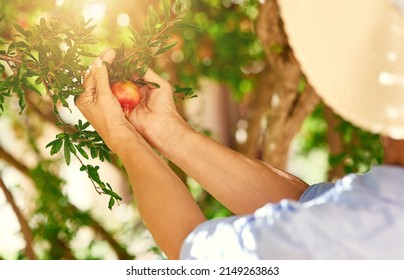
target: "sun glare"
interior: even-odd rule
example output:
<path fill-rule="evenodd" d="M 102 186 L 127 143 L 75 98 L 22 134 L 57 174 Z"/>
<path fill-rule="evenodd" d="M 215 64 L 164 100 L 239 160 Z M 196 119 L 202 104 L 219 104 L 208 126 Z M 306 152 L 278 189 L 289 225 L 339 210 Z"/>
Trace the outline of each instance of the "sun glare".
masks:
<path fill-rule="evenodd" d="M 56 6 L 58 6 L 59 7 L 63 5 L 64 4 L 64 0 L 56 0 L 56 4 L 55 2 Z"/>
<path fill-rule="evenodd" d="M 128 14 L 124 13 L 122 13 L 118 15 L 117 20 L 118 25 L 122 26 L 123 27 L 129 26 L 130 22 L 130 18 Z"/>
<path fill-rule="evenodd" d="M 82 12 L 85 19 L 86 20 L 92 19 L 93 24 L 98 22 L 98 23 L 102 21 L 105 15 L 106 11 L 106 7 L 105 3 L 99 2 L 96 2 L 92 3 L 85 3 L 83 6 L 83 12 Z"/>

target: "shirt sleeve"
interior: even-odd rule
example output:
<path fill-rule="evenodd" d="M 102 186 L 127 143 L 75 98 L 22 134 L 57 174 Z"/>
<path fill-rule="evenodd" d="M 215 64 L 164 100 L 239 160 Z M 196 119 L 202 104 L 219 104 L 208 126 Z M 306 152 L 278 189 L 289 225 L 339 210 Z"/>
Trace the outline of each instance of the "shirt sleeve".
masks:
<path fill-rule="evenodd" d="M 335 184 L 334 183 L 326 182 L 324 183 L 320 183 L 312 185 L 308 188 L 305 191 L 301 196 L 299 200 L 299 203 L 304 203 L 317 198 L 319 197 L 333 188 L 334 188 Z"/>
<path fill-rule="evenodd" d="M 297 203 L 285 200 L 278 204 L 269 204 L 258 210 L 255 214 L 240 217 L 234 216 L 229 218 L 212 220 L 205 222 L 197 227 L 186 239 L 182 247 L 180 255 L 181 259 L 193 260 L 197 259 L 202 260 L 212 260 L 227 259 L 231 260 L 260 259 L 307 259 L 306 250 L 301 242 L 301 238 L 297 236 L 293 225 L 289 220 L 289 215 L 296 211 Z"/>

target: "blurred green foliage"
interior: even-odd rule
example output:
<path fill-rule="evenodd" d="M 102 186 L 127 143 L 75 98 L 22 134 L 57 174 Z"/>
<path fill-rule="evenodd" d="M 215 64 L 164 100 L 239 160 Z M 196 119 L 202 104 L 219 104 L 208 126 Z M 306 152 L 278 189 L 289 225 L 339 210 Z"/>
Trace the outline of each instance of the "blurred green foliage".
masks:
<path fill-rule="evenodd" d="M 240 100 L 254 89 L 256 81 L 255 74 L 263 70 L 265 63 L 263 48 L 255 33 L 254 23 L 258 15 L 259 1 L 237 1 L 242 4 L 235 4 L 235 0 L 215 1 L 201 0 L 203 1 L 190 1 L 190 11 L 185 19 L 199 28 L 184 30 L 181 54 L 178 63 L 179 76 L 182 83 L 198 88 L 198 80 L 202 75 L 218 81 L 229 86 L 236 100 Z"/>
<path fill-rule="evenodd" d="M 263 70 L 266 64 L 263 49 L 253 28 L 259 12 L 259 2 L 252 0 L 239 1 L 225 0 L 190 0 L 185 2 L 188 11 L 184 19 L 188 27 L 178 29 L 173 39 L 176 44 L 167 41 L 160 49 L 167 47 L 171 56 L 163 56 L 170 67 L 174 65 L 178 80 L 186 88 L 176 87 L 179 93 L 192 94 L 191 88 L 198 88 L 200 77 L 208 77 L 228 86 L 236 100 L 241 100 L 256 89 L 257 75 Z M 72 205 L 63 191 L 65 180 L 56 173 L 59 162 L 48 162 L 40 158 L 35 168 L 30 171 L 38 193 L 36 204 L 31 223 L 36 242 L 42 246 L 37 250 L 40 258 L 55 259 L 72 257 L 89 258 L 102 258 L 91 253 L 91 248 L 83 254 L 69 251 L 69 244 L 81 228 L 86 227 L 100 228 L 94 224 L 91 213 L 80 211 Z M 45 0 L 32 1 L 20 0 L 1 0 L 0 5 L 0 35 L 6 39 L 14 38 L 12 20 L 25 29 L 39 23 L 39 17 L 76 17 L 91 1 L 67 0 L 63 1 Z M 330 168 L 343 165 L 345 172 L 364 172 L 373 165 L 381 162 L 383 154 L 379 137 L 363 131 L 340 119 L 340 124 L 337 131 L 344 145 L 344 153 L 329 156 Z M 152 19 L 147 20 L 147 11 L 138 11 L 134 5 L 143 1 L 121 1 L 103 0 L 106 14 L 94 30 L 97 43 L 82 50 L 86 52 L 98 53 L 108 46 L 119 48 L 122 43 L 129 45 L 134 43 L 128 38 L 134 35 L 129 28 L 119 26 L 116 19 L 121 12 L 127 13 L 136 25 L 135 19 L 141 18 L 140 22 L 159 23 Z M 320 105 L 305 122 L 300 135 L 300 151 L 306 155 L 317 148 L 327 151 L 327 124 L 324 114 L 324 105 Z M 213 198 L 204 192 L 197 183 L 188 180 L 190 190 L 208 218 L 228 217 L 231 213 Z M 53 154 L 62 149 L 73 151 L 85 158 L 90 156 L 82 148 L 82 144 L 72 147 L 66 141 L 69 137 L 64 131 L 49 148 Z M 31 127 L 21 122 L 18 129 L 24 131 L 18 136 L 37 152 L 36 135 L 32 135 Z M 107 147 L 98 150 L 90 145 L 89 150 L 92 157 L 101 155 L 109 161 Z M 132 256 L 118 253 L 126 250 L 126 246 L 109 242 L 121 259 Z M 17 117 L 8 111 L 12 106 L 2 100 L 4 96 L 0 95 L 0 106 L 4 103 L 6 114 L 1 117 L 11 117 L 15 122 Z M 76 137 L 96 137 L 90 130 Z M 82 57 L 82 64 L 87 65 L 91 64 L 91 57 Z M 86 124 L 80 123 L 76 125 L 77 130 L 86 130 Z M 140 234 L 131 228 L 128 234 Z M 307 81 L 303 80 L 299 87 L 304 88 Z M 160 67 L 165 71 L 164 67 L 156 62 L 151 62 Z M 102 240 L 94 240 L 90 247 Z M 283 51 L 274 45 L 274 51 Z M 4 73 L 4 67 L 0 65 L 0 72 Z M 149 1 L 159 6 L 159 1 Z M 94 167 L 85 165 L 86 170 Z M 157 249 L 153 249 L 158 254 L 162 253 Z"/>
<path fill-rule="evenodd" d="M 341 166 L 346 174 L 353 173 L 362 173 L 366 172 L 373 166 L 382 163 L 384 153 L 381 141 L 379 136 L 363 130 L 342 119 L 341 117 L 335 116 L 339 123 L 333 133 L 334 137 L 338 137 L 342 147 L 341 153 L 328 155 L 329 169 Z M 329 143 L 327 139 L 327 132 L 329 128 L 325 116 L 325 104 L 320 104 L 306 120 L 301 130 L 299 138 L 300 150 L 302 154 L 306 156 L 311 152 L 318 149 L 328 151 L 329 149 Z"/>

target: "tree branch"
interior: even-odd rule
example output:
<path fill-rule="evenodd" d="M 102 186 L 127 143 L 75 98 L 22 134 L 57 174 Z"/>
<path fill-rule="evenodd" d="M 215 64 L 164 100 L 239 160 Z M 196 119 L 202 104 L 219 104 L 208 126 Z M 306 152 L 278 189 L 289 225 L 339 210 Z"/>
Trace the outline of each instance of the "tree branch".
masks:
<path fill-rule="evenodd" d="M 134 257 L 125 250 L 124 247 L 119 244 L 100 224 L 100 223 L 93 218 L 90 213 L 84 213 L 75 206 L 69 202 L 68 207 L 74 211 L 82 215 L 86 214 L 89 220 L 88 222 L 89 226 L 105 240 L 106 240 L 115 252 L 119 259 L 134 259 Z M 0 146 L 0 159 L 2 159 L 10 165 L 12 166 L 31 179 L 31 173 L 29 168 L 21 163 L 11 155 L 8 153 Z"/>
<path fill-rule="evenodd" d="M 286 123 L 285 131 L 294 131 L 298 130 L 301 126 L 306 117 L 312 113 L 315 107 L 320 101 L 320 97 L 318 96 L 310 85 L 307 85 L 305 90 L 299 95 L 299 97 L 291 111 Z"/>
<path fill-rule="evenodd" d="M 7 163 L 12 166 L 25 175 L 29 177 L 30 177 L 30 173 L 29 168 L 22 164 L 16 159 L 8 153 L 0 146 L 0 159 L 2 159 Z"/>
<path fill-rule="evenodd" d="M 247 140 L 245 143 L 238 146 L 237 150 L 246 155 L 250 157 L 257 158 L 262 158 L 262 143 L 263 133 L 262 120 L 267 112 L 270 105 L 273 93 L 273 89 L 272 72 L 270 67 L 266 67 L 263 72 L 260 73 L 258 77 L 257 89 L 254 91 L 251 102 L 249 106 L 251 113 L 248 117 Z"/>
<path fill-rule="evenodd" d="M 0 60 L 6 61 L 11 62 L 9 61 L 20 64 L 23 62 L 19 59 L 16 59 L 16 58 L 1 54 L 0 55 Z"/>
<path fill-rule="evenodd" d="M 37 259 L 36 255 L 33 248 L 33 235 L 29 226 L 21 211 L 18 207 L 11 193 L 7 188 L 4 182 L 0 176 L 0 187 L 3 191 L 5 195 L 7 202 L 9 203 L 13 210 L 20 224 L 22 233 L 26 242 L 25 250 L 24 250 L 26 255 L 29 259 L 33 260 Z"/>
<path fill-rule="evenodd" d="M 267 85 L 271 93 L 271 98 L 269 103 L 267 103 L 265 131 L 261 147 L 263 151 L 263 160 L 278 168 L 284 169 L 286 166 L 289 147 L 293 138 L 299 130 L 304 120 L 313 110 L 319 99 L 311 88 L 307 87 L 305 92 L 301 93 L 298 90 L 303 74 L 290 46 L 285 33 L 282 20 L 279 15 L 279 8 L 276 0 L 267 0 L 260 8 L 259 16 L 256 23 L 257 34 L 264 47 L 267 63 L 268 70 Z"/>
<path fill-rule="evenodd" d="M 343 141 L 342 136 L 337 130 L 340 125 L 341 125 L 341 121 L 340 121 L 332 110 L 332 109 L 327 106 L 325 106 L 324 116 L 327 123 L 327 140 L 329 151 L 330 156 L 334 155 L 339 155 L 345 153 L 346 155 L 346 152 Z M 335 166 L 330 166 L 330 169 L 328 171 L 328 181 L 334 181 L 335 179 L 343 177 L 345 174 L 344 167 L 342 163 Z"/>

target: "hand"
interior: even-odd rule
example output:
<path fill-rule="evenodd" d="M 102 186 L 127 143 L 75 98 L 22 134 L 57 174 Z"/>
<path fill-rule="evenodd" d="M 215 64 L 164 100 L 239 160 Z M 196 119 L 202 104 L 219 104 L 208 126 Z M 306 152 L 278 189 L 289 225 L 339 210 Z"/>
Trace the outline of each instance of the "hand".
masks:
<path fill-rule="evenodd" d="M 110 49 L 106 49 L 100 56 L 95 59 L 90 71 L 86 74 L 83 85 L 85 90 L 77 99 L 76 104 L 84 116 L 99 134 L 110 149 L 117 154 L 123 150 L 125 142 L 133 139 L 134 128 L 125 117 L 124 113 L 117 99 L 112 93 L 110 88 L 107 70 L 102 61 L 112 63 L 116 55 L 114 50 Z"/>
<path fill-rule="evenodd" d="M 150 85 L 147 85 L 140 88 L 141 94 L 142 95 L 140 104 L 134 109 L 130 115 L 129 119 L 139 133 L 152 145 L 156 147 L 159 138 L 164 138 L 164 135 L 168 135 L 172 132 L 166 131 L 171 127 L 176 127 L 176 125 L 182 125 L 186 124 L 176 110 L 172 90 L 170 84 L 150 69 L 149 68 L 143 78 L 145 81 L 158 84 L 161 87 L 157 88 Z"/>

